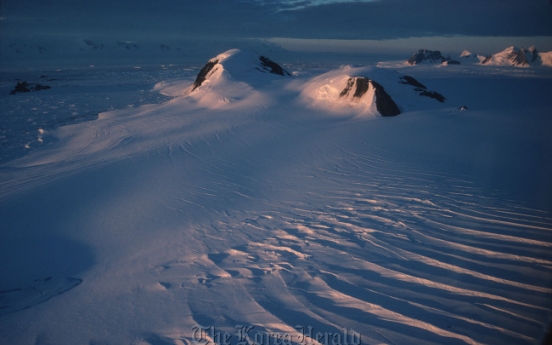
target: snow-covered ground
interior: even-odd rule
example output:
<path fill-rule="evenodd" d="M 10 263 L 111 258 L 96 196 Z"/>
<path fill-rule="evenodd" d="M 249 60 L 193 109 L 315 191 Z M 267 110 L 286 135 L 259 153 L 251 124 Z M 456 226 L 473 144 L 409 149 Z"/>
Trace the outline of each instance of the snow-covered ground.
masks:
<path fill-rule="evenodd" d="M 219 65 L 200 87 L 190 92 L 201 66 L 46 71 L 30 75 L 3 74 L 1 82 L 2 134 L 0 184 L 0 342 L 7 344 L 205 344 L 209 341 L 221 344 L 536 344 L 542 338 L 550 320 L 552 300 L 552 138 L 551 70 L 544 67 L 524 68 L 471 65 L 409 65 L 385 62 L 375 67 L 304 68 L 305 64 L 282 65 L 294 76 L 280 76 L 259 72 L 249 59 L 229 52 L 234 61 L 218 59 Z M 370 90 L 362 101 L 338 96 L 350 77 L 363 76 L 382 84 L 403 112 L 396 117 L 379 116 Z M 19 78 L 53 87 L 47 90 L 9 95 Z M 445 97 L 444 103 L 424 96 L 405 82 L 406 75 Z"/>

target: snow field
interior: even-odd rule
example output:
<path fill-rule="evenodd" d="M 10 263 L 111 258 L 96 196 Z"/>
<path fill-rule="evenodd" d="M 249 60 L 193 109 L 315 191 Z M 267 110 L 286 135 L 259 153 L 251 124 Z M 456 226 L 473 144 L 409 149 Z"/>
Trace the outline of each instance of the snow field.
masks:
<path fill-rule="evenodd" d="M 61 287 L 51 288 L 52 297 L 21 310 L 1 313 L 0 335 L 9 344 L 190 344 L 197 340 L 194 326 L 203 325 L 231 335 L 235 344 L 237 325 L 251 325 L 250 337 L 284 333 L 300 344 L 301 332 L 295 326 L 312 327 L 315 333 L 342 334 L 344 329 L 361 334 L 362 344 L 532 344 L 538 341 L 550 316 L 552 223 L 548 176 L 550 170 L 550 102 L 539 95 L 550 89 L 551 77 L 496 68 L 494 75 L 477 67 L 415 68 L 342 68 L 317 77 L 270 78 L 232 74 L 189 93 L 193 77 L 156 84 L 155 91 L 174 97 L 166 102 L 99 113 L 97 119 L 48 130 L 57 141 L 0 166 L 1 237 L 0 304 L 23 306 L 22 298 L 5 291 L 28 288 L 38 279 L 83 279 L 81 284 L 56 296 Z M 364 73 L 389 86 L 385 90 L 398 97 L 403 113 L 390 119 L 377 116 L 370 104 L 339 107 L 316 94 L 326 86 L 336 89 L 345 69 L 347 76 Z M 411 75 L 448 99 L 442 104 L 420 96 L 398 81 L 401 74 Z M 466 113 L 457 109 L 464 104 L 470 108 Z"/>

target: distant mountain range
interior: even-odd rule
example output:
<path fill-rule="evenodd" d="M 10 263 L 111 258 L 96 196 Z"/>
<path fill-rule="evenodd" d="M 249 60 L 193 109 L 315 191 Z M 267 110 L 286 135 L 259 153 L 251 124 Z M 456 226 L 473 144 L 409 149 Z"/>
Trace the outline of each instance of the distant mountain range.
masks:
<path fill-rule="evenodd" d="M 529 48 L 517 48 L 513 46 L 507 48 L 503 51 L 486 57 L 480 63 L 484 65 L 507 66 L 518 66 L 522 67 L 537 66 L 552 66 L 552 52 L 539 52 L 534 46 Z"/>
<path fill-rule="evenodd" d="M 539 52 L 534 46 L 529 48 L 519 48 L 512 46 L 500 52 L 486 56 L 475 54 L 465 50 L 459 55 L 460 61 L 451 59 L 450 56 L 443 56 L 440 51 L 433 51 L 425 49 L 420 49 L 406 61 L 407 64 L 414 65 L 425 63 L 437 63 L 445 65 L 452 64 L 459 64 L 463 61 L 476 58 L 476 62 L 483 65 L 502 66 L 516 66 L 520 67 L 541 66 L 552 66 L 552 52 Z"/>
<path fill-rule="evenodd" d="M 49 64 L 59 64 L 66 66 L 73 64 L 90 65 L 97 63 L 110 63 L 116 60 L 128 62 L 137 61 L 147 62 L 154 60 L 175 62 L 193 55 L 197 56 L 199 51 L 209 52 L 208 46 L 200 42 L 194 45 L 183 45 L 177 41 L 148 41 L 138 42 L 123 40 L 104 40 L 91 37 L 82 37 L 61 42 L 53 41 L 41 41 L 37 40 L 0 42 L 2 64 L 6 67 L 10 65 L 24 65 L 28 62 L 41 67 L 45 67 Z M 534 46 L 529 48 L 519 48 L 512 46 L 500 52 L 488 55 L 473 54 L 465 49 L 457 58 L 442 54 L 439 50 L 420 49 L 407 59 L 406 64 L 410 65 L 429 64 L 451 65 L 465 63 L 476 63 L 492 66 L 516 66 L 520 67 L 541 66 L 552 66 L 552 52 L 540 52 Z M 256 50 L 264 44 L 251 41 L 246 49 Z M 271 46 L 269 50 L 281 48 Z"/>

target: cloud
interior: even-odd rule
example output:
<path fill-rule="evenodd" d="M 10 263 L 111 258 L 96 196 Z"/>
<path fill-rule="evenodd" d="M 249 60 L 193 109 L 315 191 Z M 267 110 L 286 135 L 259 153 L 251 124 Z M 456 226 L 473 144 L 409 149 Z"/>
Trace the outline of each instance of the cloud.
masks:
<path fill-rule="evenodd" d="M 383 0 L 379 2 L 331 4 L 308 8 L 295 12 L 295 23 L 311 23 L 294 36 L 304 38 L 367 39 L 397 38 L 404 37 L 438 35 L 501 36 L 552 35 L 552 8 L 548 3 L 541 0 L 464 0 L 460 1 L 444 0 Z M 292 31 L 292 25 L 288 31 Z"/>
<path fill-rule="evenodd" d="M 260 4 L 265 5 L 272 6 L 276 7 L 278 11 L 291 10 L 298 10 L 310 7 L 323 5 L 362 2 L 369 2 L 380 1 L 378 0 L 252 0 Z"/>
<path fill-rule="evenodd" d="M 2 32 L 8 34 L 31 35 L 72 33 L 76 35 L 87 36 L 107 35 L 121 39 L 138 39 L 148 36 L 166 37 L 170 36 L 185 39 L 236 38 L 258 38 L 281 37 L 313 39 L 384 39 L 430 36 L 462 35 L 469 36 L 552 36 L 552 7 L 548 1 L 538 0 L 392 0 L 363 1 L 329 0 L 251 0 L 231 1 L 213 0 L 191 1 L 169 0 L 122 0 L 118 1 L 106 0 L 87 1 L 81 0 L 53 0 L 36 2 L 30 7 L 25 1 L 13 0 L 4 0 L 0 3 L 2 16 L 11 18 L 2 22 Z"/>

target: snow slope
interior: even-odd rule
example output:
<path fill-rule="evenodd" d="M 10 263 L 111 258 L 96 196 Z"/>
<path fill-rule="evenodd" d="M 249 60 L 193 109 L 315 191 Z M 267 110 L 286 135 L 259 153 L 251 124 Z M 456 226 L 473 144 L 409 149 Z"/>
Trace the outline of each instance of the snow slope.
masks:
<path fill-rule="evenodd" d="M 173 98 L 164 102 L 102 112 L 93 120 L 50 129 L 56 141 L 0 166 L 0 333 L 3 344 L 137 344 L 250 343 L 269 344 L 285 338 L 296 344 L 438 344 L 534 344 L 541 338 L 549 320 L 552 295 L 551 259 L 552 203 L 550 199 L 552 105 L 545 95 L 552 85 L 552 75 L 523 70 L 525 75 L 509 69 L 453 66 L 443 69 L 421 66 L 399 68 L 347 67 L 329 71 L 300 70 L 295 78 L 257 71 L 258 58 L 253 53 L 230 51 L 219 56 L 220 67 L 192 92 L 196 76 L 158 83 L 154 89 Z M 364 77 L 381 84 L 402 110 L 399 116 L 381 117 L 374 109 L 374 93 L 368 90 L 360 100 L 339 96 L 352 77 Z M 443 103 L 421 95 L 423 90 L 437 90 L 447 98 Z M 32 102 L 31 95 L 17 94 L 18 100 Z M 48 299 L 29 293 L 39 289 Z"/>

